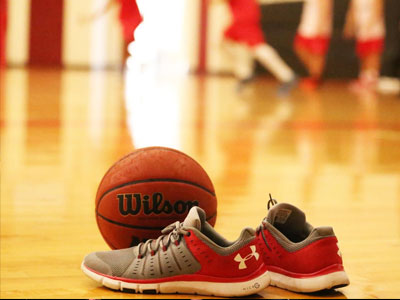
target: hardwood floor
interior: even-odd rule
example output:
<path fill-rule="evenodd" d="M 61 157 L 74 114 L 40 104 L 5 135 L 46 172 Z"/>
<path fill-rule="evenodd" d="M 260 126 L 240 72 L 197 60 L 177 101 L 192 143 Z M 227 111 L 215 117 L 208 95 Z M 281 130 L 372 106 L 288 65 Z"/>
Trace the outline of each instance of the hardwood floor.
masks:
<path fill-rule="evenodd" d="M 136 295 L 114 292 L 99 286 L 84 275 L 80 269 L 81 260 L 89 252 L 108 249 L 98 230 L 94 215 L 94 200 L 98 184 L 107 169 L 120 157 L 137 148 L 153 145 L 174 147 L 192 156 L 205 168 L 214 184 L 218 199 L 217 231 L 233 241 L 244 226 L 257 227 L 267 213 L 267 197 L 270 192 L 279 202 L 290 202 L 305 211 L 308 221 L 315 226 L 331 225 L 338 236 L 346 270 L 352 284 L 342 289 L 311 294 L 299 294 L 272 287 L 253 297 L 278 298 L 382 298 L 399 297 L 400 287 L 400 99 L 393 96 L 351 93 L 344 81 L 328 81 L 317 93 L 304 92 L 298 89 L 285 99 L 275 97 L 277 82 L 259 77 L 239 94 L 235 92 L 235 80 L 229 77 L 184 75 L 154 76 L 150 73 L 140 78 L 133 74 L 123 75 L 117 71 L 40 70 L 9 69 L 2 72 L 0 89 L 1 97 L 1 298 L 150 298 L 145 295 Z M 176 295 L 158 295 L 157 298 L 176 298 Z M 178 295 L 183 298 L 202 298 L 194 295 Z"/>

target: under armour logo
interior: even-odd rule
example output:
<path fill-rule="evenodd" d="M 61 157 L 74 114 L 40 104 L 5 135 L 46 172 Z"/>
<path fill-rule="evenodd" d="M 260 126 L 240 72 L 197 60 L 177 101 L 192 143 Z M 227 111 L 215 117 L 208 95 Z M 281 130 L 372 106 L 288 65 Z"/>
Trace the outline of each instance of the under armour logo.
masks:
<path fill-rule="evenodd" d="M 251 248 L 252 253 L 248 254 L 246 257 L 242 258 L 243 257 L 239 254 L 236 255 L 234 259 L 237 262 L 239 262 L 239 269 L 246 269 L 247 267 L 245 262 L 253 257 L 257 260 L 259 259 L 259 255 L 256 251 L 256 247 L 257 246 L 253 245 L 249 247 Z"/>

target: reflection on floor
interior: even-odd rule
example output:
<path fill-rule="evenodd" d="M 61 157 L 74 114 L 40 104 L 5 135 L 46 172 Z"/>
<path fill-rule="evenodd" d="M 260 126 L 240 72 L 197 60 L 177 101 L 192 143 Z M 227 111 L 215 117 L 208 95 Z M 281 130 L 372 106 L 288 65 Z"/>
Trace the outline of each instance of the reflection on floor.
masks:
<path fill-rule="evenodd" d="M 98 183 L 111 164 L 125 154 L 137 148 L 154 145 L 174 147 L 185 152 L 197 160 L 207 171 L 214 183 L 218 199 L 218 217 L 216 227 L 224 235 L 233 241 L 244 226 L 256 227 L 266 214 L 267 194 L 271 193 L 279 202 L 290 202 L 304 210 L 310 223 L 314 225 L 332 225 L 338 237 L 351 285 L 342 289 L 314 294 L 296 294 L 270 286 L 258 296 L 273 298 L 315 298 L 393 297 L 399 294 L 400 268 L 400 99 L 393 96 L 383 96 L 372 93 L 351 94 L 345 82 L 337 81 L 328 82 L 317 92 L 305 92 L 298 89 L 285 99 L 275 97 L 277 82 L 261 77 L 237 94 L 233 78 L 213 76 L 154 75 L 150 70 L 139 77 L 132 73 L 72 71 L 8 69 L 1 78 L 1 293 L 1 297 L 77 297 L 84 298 L 113 297 L 132 298 L 129 294 L 115 293 L 100 287 L 86 278 L 78 268 L 85 253 L 108 248 L 98 232 L 94 216 L 94 198 Z"/>

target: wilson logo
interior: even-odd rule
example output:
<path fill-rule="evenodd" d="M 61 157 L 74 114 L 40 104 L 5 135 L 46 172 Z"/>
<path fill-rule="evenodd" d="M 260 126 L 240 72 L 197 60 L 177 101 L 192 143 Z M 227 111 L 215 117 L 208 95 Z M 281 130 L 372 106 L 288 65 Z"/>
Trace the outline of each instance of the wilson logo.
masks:
<path fill-rule="evenodd" d="M 155 193 L 151 196 L 151 200 L 149 195 L 143 195 L 139 193 L 133 194 L 118 194 L 117 197 L 119 205 L 119 211 L 123 216 L 132 215 L 138 215 L 141 211 L 146 215 L 154 214 L 158 215 L 163 213 L 166 214 L 176 213 L 177 214 L 182 214 L 186 213 L 194 206 L 198 206 L 198 201 L 187 201 L 179 200 L 172 204 L 170 201 L 166 200 L 165 201 L 162 193 Z"/>
<path fill-rule="evenodd" d="M 239 264 L 238 268 L 241 269 L 246 269 L 247 267 L 246 263 L 245 262 L 250 259 L 254 257 L 257 261 L 259 258 L 259 253 L 256 252 L 256 247 L 255 245 L 251 245 L 250 248 L 252 252 L 243 258 L 242 257 L 240 254 L 237 254 L 234 259 L 237 262 L 239 262 Z"/>

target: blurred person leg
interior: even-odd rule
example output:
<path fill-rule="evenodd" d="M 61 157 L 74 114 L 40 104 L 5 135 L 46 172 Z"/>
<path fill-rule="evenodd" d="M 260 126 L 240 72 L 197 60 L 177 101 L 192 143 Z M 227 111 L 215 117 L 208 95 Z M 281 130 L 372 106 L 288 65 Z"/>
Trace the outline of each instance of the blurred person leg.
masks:
<path fill-rule="evenodd" d="M 255 58 L 267 69 L 281 82 L 288 82 L 292 80 L 295 76 L 293 70 L 284 62 L 275 49 L 266 43 L 261 43 L 263 44 L 258 44 L 252 47 L 251 49 Z"/>
<path fill-rule="evenodd" d="M 305 66 L 309 74 L 309 77 L 303 79 L 300 84 L 300 86 L 308 90 L 315 90 L 320 84 L 326 61 L 326 55 L 329 46 L 332 28 L 332 20 L 333 4 L 332 0 L 327 0 L 323 1 L 317 0 L 306 0 L 303 5 L 302 15 L 295 39 L 294 44 L 294 48 L 296 53 Z"/>
<path fill-rule="evenodd" d="M 229 27 L 225 30 L 224 35 L 226 39 L 247 45 L 250 52 L 255 59 L 256 59 L 280 81 L 281 85 L 277 92 L 281 94 L 287 93 L 294 87 L 297 80 L 297 77 L 293 71 L 283 60 L 276 51 L 276 50 L 266 43 L 260 24 L 260 17 L 261 15 L 258 3 L 254 0 L 229 0 L 228 5 L 232 14 L 232 22 Z"/>
<path fill-rule="evenodd" d="M 241 43 L 233 42 L 226 40 L 223 45 L 225 51 L 229 56 L 233 64 L 233 73 L 235 77 L 238 81 L 236 88 L 238 92 L 242 91 L 245 86 L 249 83 L 255 79 L 254 70 L 254 60 L 246 45 Z"/>
<path fill-rule="evenodd" d="M 375 90 L 377 85 L 381 63 L 381 56 L 383 51 L 385 34 L 383 4 L 383 0 L 352 0 L 350 4 L 347 21 L 351 26 L 345 26 L 345 36 L 349 37 L 353 34 L 356 39 L 356 52 L 360 62 L 360 67 L 358 79 L 351 83 L 350 88 L 356 92 L 364 89 L 371 90 Z"/>

